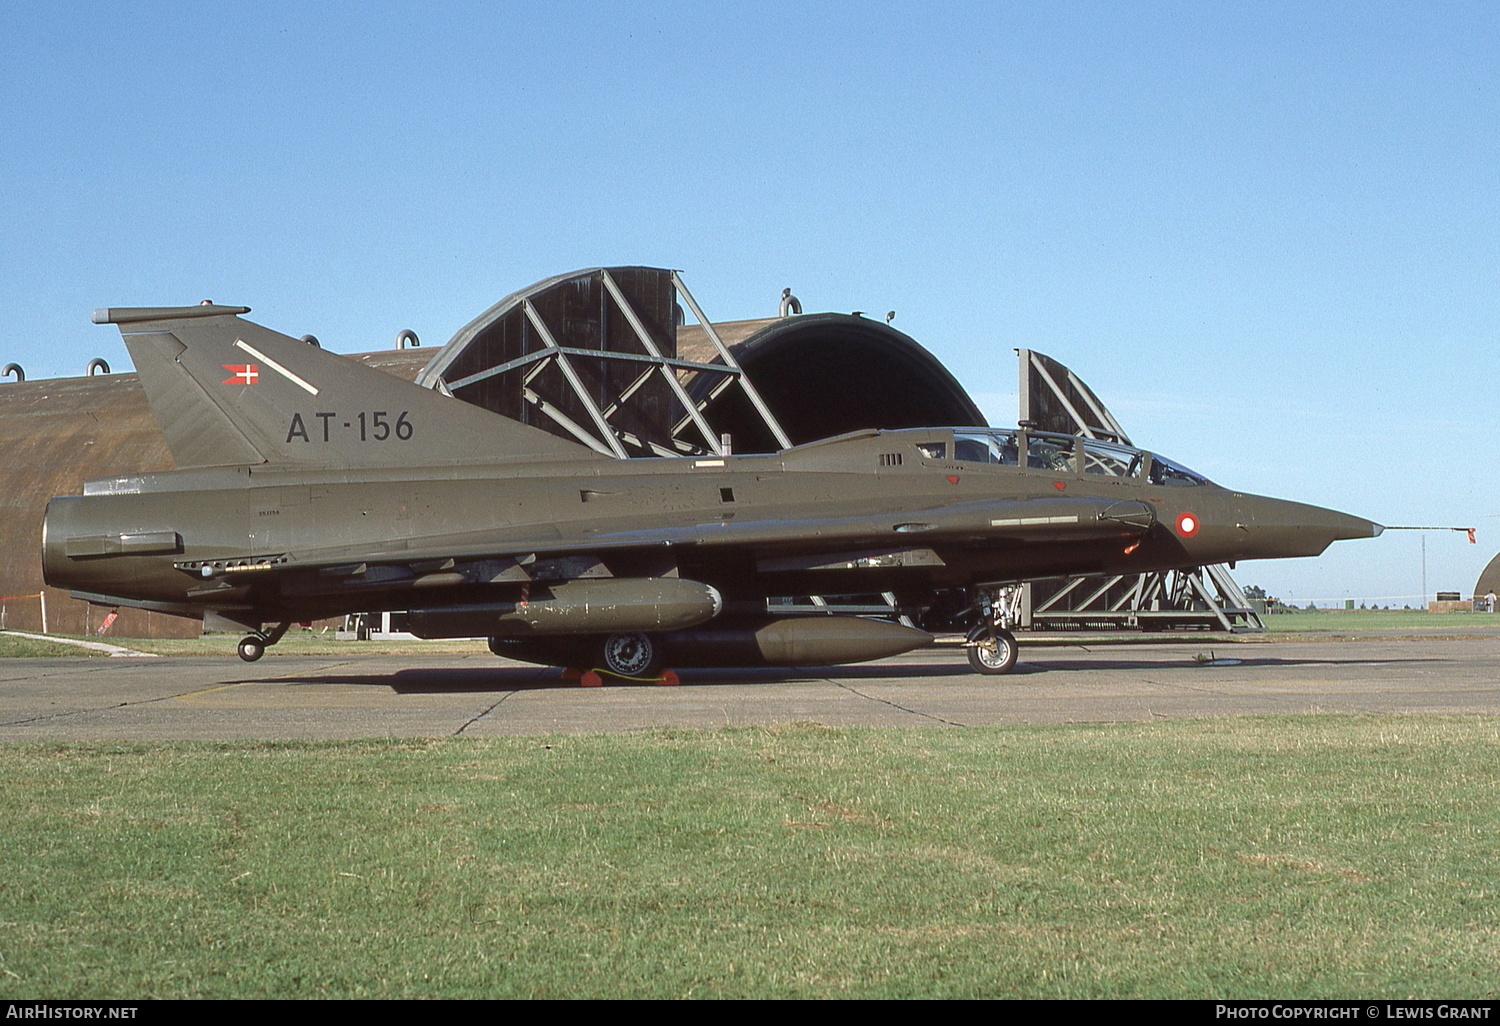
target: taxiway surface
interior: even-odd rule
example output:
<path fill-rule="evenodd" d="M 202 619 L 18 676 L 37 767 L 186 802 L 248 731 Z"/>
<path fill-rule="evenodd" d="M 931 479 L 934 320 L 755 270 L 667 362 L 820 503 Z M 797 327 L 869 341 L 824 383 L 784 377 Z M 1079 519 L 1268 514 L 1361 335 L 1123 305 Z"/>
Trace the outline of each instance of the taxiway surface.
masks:
<path fill-rule="evenodd" d="M 805 721 L 837 726 L 915 726 L 1134 720 L 1261 714 L 1371 713 L 1500 714 L 1500 640 L 1415 638 L 1202 645 L 1132 645 L 1090 650 L 1072 647 L 1025 650 L 1016 672 L 1003 678 L 973 675 L 958 651 L 928 650 L 871 664 L 801 670 L 687 670 L 677 687 L 620 684 L 584 689 L 551 671 L 481 655 L 270 657 L 254 665 L 227 658 L 19 659 L 0 661 L 0 741 L 405 737 L 630 731 L 662 727 L 714 728 Z"/>

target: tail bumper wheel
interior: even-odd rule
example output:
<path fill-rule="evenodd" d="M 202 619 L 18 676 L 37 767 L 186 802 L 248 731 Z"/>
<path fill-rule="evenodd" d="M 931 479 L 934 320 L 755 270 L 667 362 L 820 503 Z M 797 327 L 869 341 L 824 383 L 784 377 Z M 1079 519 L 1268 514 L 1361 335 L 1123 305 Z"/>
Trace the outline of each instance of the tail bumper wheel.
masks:
<path fill-rule="evenodd" d="M 291 621 L 285 621 L 280 623 L 268 633 L 258 632 L 248 635 L 240 641 L 237 649 L 239 657 L 246 662 L 253 662 L 259 660 L 264 654 L 267 648 L 279 642 L 291 625 Z"/>
<path fill-rule="evenodd" d="M 1018 652 L 1017 642 L 1011 633 L 1002 629 L 976 628 L 968 637 L 969 645 L 967 649 L 968 660 L 972 668 L 980 674 L 997 675 L 1009 673 L 1016 663 Z"/>

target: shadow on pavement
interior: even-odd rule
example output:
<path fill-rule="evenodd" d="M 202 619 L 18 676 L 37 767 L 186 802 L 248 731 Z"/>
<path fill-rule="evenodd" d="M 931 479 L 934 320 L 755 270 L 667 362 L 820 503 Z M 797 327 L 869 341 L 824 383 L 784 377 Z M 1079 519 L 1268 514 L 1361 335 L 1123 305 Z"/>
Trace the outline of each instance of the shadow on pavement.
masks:
<path fill-rule="evenodd" d="M 1437 658 L 1374 659 L 1260 658 L 1225 658 L 1200 661 L 1193 658 L 1103 658 L 1023 659 L 1009 675 L 987 677 L 971 673 L 964 661 L 883 663 L 814 667 L 778 668 L 695 668 L 678 671 L 681 686 L 807 683 L 832 679 L 842 682 L 922 680 L 952 677 L 971 684 L 1012 685 L 1050 674 L 1109 671 L 1193 674 L 1216 671 L 1221 675 L 1235 670 L 1319 666 L 1398 665 L 1446 662 Z M 349 673 L 347 667 L 324 673 L 313 671 L 304 678 L 250 678 L 235 683 L 266 683 L 295 686 L 345 685 L 389 688 L 400 694 L 424 694 L 583 690 L 577 681 L 564 678 L 559 668 L 506 665 L 488 667 L 408 668 L 389 673 Z M 662 687 L 656 683 L 605 676 L 603 689 Z"/>

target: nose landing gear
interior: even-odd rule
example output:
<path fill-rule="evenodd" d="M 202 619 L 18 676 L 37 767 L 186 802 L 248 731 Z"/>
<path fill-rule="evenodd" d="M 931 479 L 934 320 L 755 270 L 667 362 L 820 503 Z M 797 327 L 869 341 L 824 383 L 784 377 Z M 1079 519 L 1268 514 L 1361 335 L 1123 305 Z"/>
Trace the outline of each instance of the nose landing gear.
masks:
<path fill-rule="evenodd" d="M 966 643 L 968 661 L 972 669 L 981 674 L 996 675 L 1009 673 L 1015 665 L 1018 653 L 1017 641 L 1009 631 L 993 626 L 988 627 L 980 626 L 969 632 Z"/>
<path fill-rule="evenodd" d="M 991 588 L 978 590 L 975 603 L 980 623 L 967 634 L 965 645 L 970 666 L 976 672 L 986 675 L 997 675 L 1009 673 L 1015 665 L 1018 654 L 1018 644 L 1010 630 L 1012 602 L 1006 600 L 1011 588 Z"/>

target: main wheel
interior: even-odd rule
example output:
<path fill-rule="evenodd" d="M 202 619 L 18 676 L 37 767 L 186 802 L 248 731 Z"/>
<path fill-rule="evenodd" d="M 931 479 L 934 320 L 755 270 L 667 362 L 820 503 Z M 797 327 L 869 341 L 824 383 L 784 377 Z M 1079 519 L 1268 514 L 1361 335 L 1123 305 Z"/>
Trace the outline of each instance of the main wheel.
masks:
<path fill-rule="evenodd" d="M 241 659 L 247 662 L 254 662 L 263 656 L 265 651 L 265 644 L 263 640 L 256 637 L 250 636 L 241 640 L 238 646 L 238 654 Z"/>
<path fill-rule="evenodd" d="M 993 675 L 1005 674 L 1011 671 L 1017 661 L 1018 647 L 1014 636 L 1007 631 L 999 629 L 978 628 L 969 635 L 970 645 L 967 650 L 968 659 L 972 668 L 980 674 Z"/>
<path fill-rule="evenodd" d="M 613 674 L 625 677 L 644 677 L 653 675 L 661 666 L 659 647 L 648 634 L 636 632 L 611 634 L 604 639 L 601 646 L 601 658 L 602 668 Z"/>

